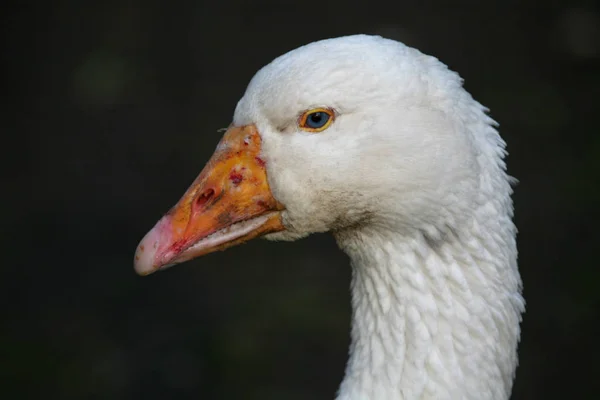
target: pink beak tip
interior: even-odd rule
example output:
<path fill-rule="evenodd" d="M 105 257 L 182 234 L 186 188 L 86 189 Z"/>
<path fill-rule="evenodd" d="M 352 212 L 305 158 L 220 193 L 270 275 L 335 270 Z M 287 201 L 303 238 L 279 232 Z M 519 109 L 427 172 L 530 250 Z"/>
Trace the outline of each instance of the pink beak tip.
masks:
<path fill-rule="evenodd" d="M 162 266 L 158 257 L 163 252 L 163 248 L 169 245 L 171 236 L 171 224 L 170 217 L 165 216 L 143 237 L 136 249 L 134 260 L 134 269 L 136 273 L 142 276 L 148 275 L 159 270 Z"/>

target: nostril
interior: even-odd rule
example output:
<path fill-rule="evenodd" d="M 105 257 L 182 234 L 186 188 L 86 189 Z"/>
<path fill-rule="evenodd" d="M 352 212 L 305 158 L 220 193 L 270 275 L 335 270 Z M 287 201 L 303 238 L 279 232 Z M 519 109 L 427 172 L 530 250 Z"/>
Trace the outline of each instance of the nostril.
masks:
<path fill-rule="evenodd" d="M 214 189 L 210 188 L 209 188 L 199 195 L 196 198 L 194 202 L 196 208 L 200 208 L 205 206 L 214 197 L 215 193 Z"/>

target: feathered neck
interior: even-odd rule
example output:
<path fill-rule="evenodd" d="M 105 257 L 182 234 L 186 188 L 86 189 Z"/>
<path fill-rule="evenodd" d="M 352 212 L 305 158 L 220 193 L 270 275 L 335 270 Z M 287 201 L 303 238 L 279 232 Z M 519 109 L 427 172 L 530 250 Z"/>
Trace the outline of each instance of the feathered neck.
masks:
<path fill-rule="evenodd" d="M 495 218 L 473 219 L 463 231 L 453 229 L 441 233 L 435 238 L 422 234 L 404 238 L 391 230 L 361 229 L 336 233 L 339 246 L 351 256 L 353 271 L 351 290 L 353 309 L 350 356 L 337 400 L 372 400 L 453 399 L 504 400 L 509 398 L 517 360 L 516 350 L 520 333 L 519 324 L 524 305 L 520 292 L 521 283 L 516 264 L 515 229 L 508 215 L 503 228 L 490 232 L 482 221 L 499 221 Z M 494 207 L 484 205 L 476 214 L 494 213 Z"/>

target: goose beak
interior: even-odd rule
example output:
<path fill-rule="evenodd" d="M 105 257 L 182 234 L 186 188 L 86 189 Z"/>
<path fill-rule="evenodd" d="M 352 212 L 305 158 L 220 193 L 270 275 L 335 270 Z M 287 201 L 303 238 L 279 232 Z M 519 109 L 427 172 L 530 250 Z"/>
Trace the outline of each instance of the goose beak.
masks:
<path fill-rule="evenodd" d="M 239 127 L 232 126 L 228 129 L 208 163 L 180 200 L 143 238 L 136 249 L 134 260 L 135 271 L 141 275 L 147 275 L 159 270 L 218 250 L 222 250 L 265 234 L 284 230 L 281 218 L 282 205 L 274 199 L 268 184 L 264 160 L 260 159 L 261 139 L 255 125 L 248 125 Z"/>

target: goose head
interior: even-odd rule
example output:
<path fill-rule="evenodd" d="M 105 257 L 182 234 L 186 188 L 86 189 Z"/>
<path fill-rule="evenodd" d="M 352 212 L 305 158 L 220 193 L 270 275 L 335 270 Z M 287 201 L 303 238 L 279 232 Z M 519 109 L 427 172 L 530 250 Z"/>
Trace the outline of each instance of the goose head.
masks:
<path fill-rule="evenodd" d="M 312 43 L 281 56 L 260 70 L 253 78 L 235 110 L 233 122 L 208 165 L 179 202 L 142 241 L 136 252 L 136 270 L 143 274 L 262 235 L 270 239 L 292 240 L 317 232 L 339 232 L 359 226 L 377 226 L 408 234 L 415 230 L 436 231 L 450 224 L 470 210 L 477 199 L 480 172 L 477 157 L 482 151 L 464 126 L 474 105 L 462 88 L 460 78 L 435 59 L 395 41 L 373 36 L 357 35 Z M 495 145 L 484 141 L 480 146 Z"/>
<path fill-rule="evenodd" d="M 520 332 L 519 324 L 524 305 L 516 259 L 515 228 L 513 224 L 510 179 L 505 173 L 504 144 L 486 110 L 463 89 L 461 78 L 436 59 L 393 40 L 372 36 L 358 35 L 314 42 L 281 56 L 256 73 L 235 110 L 233 120 L 211 159 L 177 204 L 147 234 L 136 249 L 134 267 L 142 276 L 216 250 L 221 250 L 260 236 L 275 240 L 294 240 L 316 232 L 332 231 L 340 247 L 349 254 L 353 267 L 352 296 L 353 316 L 350 358 L 337 400 L 434 398 L 438 399 L 508 399 L 517 362 L 516 350 Z"/>

